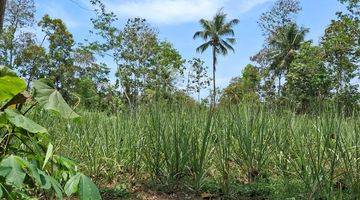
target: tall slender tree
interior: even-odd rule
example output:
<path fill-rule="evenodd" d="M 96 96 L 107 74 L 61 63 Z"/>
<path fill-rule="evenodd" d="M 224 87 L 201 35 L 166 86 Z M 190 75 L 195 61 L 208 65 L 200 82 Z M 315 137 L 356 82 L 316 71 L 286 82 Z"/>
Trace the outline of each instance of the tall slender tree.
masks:
<path fill-rule="evenodd" d="M 0 33 L 1 33 L 3 28 L 3 24 L 5 13 L 6 4 L 6 0 L 0 0 Z"/>
<path fill-rule="evenodd" d="M 234 52 L 234 48 L 231 46 L 235 43 L 234 32 L 233 27 L 240 22 L 238 19 L 233 19 L 228 22 L 226 20 L 227 16 L 221 8 L 211 20 L 201 19 L 199 22 L 203 30 L 198 31 L 194 34 L 193 39 L 202 38 L 205 42 L 196 49 L 198 52 L 202 53 L 210 47 L 212 48 L 213 66 L 213 89 L 212 102 L 212 106 L 215 106 L 216 102 L 216 83 L 215 79 L 217 59 L 218 54 L 227 55 L 229 50 Z"/>

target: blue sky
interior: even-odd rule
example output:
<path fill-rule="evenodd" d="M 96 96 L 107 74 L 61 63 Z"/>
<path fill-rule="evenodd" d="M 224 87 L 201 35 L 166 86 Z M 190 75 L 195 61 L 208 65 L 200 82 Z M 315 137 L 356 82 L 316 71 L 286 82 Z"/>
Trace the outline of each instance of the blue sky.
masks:
<path fill-rule="evenodd" d="M 114 12 L 118 15 L 120 21 L 118 24 L 121 28 L 128 17 L 141 17 L 146 18 L 153 27 L 156 27 L 159 32 L 160 38 L 170 41 L 186 60 L 195 57 L 199 57 L 206 61 L 206 65 L 210 66 L 211 60 L 210 52 L 202 54 L 196 53 L 195 49 L 203 41 L 199 40 L 195 41 L 192 38 L 194 32 L 200 29 L 198 22 L 200 18 L 210 18 L 218 9 L 223 7 L 228 14 L 230 18 L 236 18 L 240 19 L 240 23 L 235 29 L 237 42 L 235 46 L 236 53 L 230 53 L 228 56 L 219 58 L 217 70 L 217 80 L 218 86 L 222 88 L 226 86 L 232 77 L 240 75 L 244 66 L 250 62 L 249 58 L 261 49 L 264 39 L 257 24 L 260 14 L 269 9 L 275 0 L 105 0 L 108 9 Z M 37 11 L 36 16 L 38 20 L 46 13 L 53 17 L 60 18 L 65 22 L 69 29 L 73 34 L 77 42 L 82 42 L 85 38 L 94 37 L 89 35 L 89 30 L 91 29 L 90 18 L 94 16 L 90 6 L 88 0 L 35 0 Z M 301 0 L 303 10 L 297 17 L 297 23 L 310 29 L 307 39 L 311 39 L 317 43 L 323 34 L 324 30 L 331 20 L 336 18 L 335 12 L 345 9 L 337 0 Z M 116 68 L 108 59 L 105 59 L 114 72 Z M 41 35 L 39 29 L 33 30 Z"/>

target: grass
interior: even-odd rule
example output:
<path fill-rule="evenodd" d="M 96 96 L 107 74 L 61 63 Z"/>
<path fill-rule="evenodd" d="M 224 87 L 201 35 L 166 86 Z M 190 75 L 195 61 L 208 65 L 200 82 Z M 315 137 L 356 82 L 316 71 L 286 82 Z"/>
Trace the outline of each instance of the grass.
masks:
<path fill-rule="evenodd" d="M 220 108 L 214 113 L 209 113 L 207 109 L 194 107 L 170 106 L 160 103 L 142 107 L 134 111 L 127 111 L 110 114 L 98 112 L 81 112 L 82 118 L 77 122 L 69 122 L 48 117 L 42 112 L 32 113 L 44 127 L 48 127 L 57 152 L 75 159 L 79 163 L 79 167 L 94 179 L 102 187 L 116 189 L 117 195 L 126 194 L 124 198 L 134 191 L 136 187 L 148 188 L 168 194 L 183 192 L 199 196 L 203 195 L 222 199 L 360 199 L 360 160 L 359 115 L 344 117 L 331 110 L 326 110 L 316 115 L 296 115 L 290 112 L 276 111 L 259 106 L 233 106 Z"/>

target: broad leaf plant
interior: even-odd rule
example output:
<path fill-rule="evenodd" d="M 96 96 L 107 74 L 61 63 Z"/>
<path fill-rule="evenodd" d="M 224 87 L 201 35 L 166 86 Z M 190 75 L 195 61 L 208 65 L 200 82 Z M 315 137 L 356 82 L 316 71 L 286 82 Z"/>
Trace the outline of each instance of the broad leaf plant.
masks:
<path fill-rule="evenodd" d="M 54 154 L 54 149 L 48 138 L 49 132 L 43 127 L 25 115 L 36 106 L 59 116 L 70 120 L 80 118 L 65 101 L 59 91 L 55 89 L 44 79 L 38 80 L 33 83 L 33 88 L 31 95 L 26 90 L 26 83 L 13 72 L 7 68 L 0 66 L 0 199 L 62 199 L 66 196 L 70 198 L 74 196 L 80 199 L 101 199 L 98 189 L 91 179 L 78 171 L 74 162 L 66 157 Z"/>

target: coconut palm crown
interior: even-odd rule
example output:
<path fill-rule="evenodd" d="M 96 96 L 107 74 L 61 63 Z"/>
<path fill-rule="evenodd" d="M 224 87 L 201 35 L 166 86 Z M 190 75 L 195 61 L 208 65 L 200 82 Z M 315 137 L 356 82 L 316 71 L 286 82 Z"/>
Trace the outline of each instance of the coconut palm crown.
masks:
<path fill-rule="evenodd" d="M 233 27 L 240 22 L 238 19 L 233 19 L 227 22 L 226 17 L 227 19 L 227 14 L 224 13 L 222 9 L 220 9 L 211 20 L 201 19 L 199 22 L 203 30 L 195 32 L 193 39 L 202 38 L 205 42 L 196 49 L 196 51 L 202 53 L 210 47 L 212 48 L 213 66 L 213 76 L 212 78 L 213 82 L 213 86 L 212 105 L 215 106 L 216 96 L 216 86 L 215 79 L 217 59 L 218 54 L 226 56 L 229 50 L 234 52 L 235 51 L 232 45 L 234 44 L 236 40 L 234 36 L 234 32 Z"/>
<path fill-rule="evenodd" d="M 278 77 L 279 81 L 278 86 L 278 91 L 280 96 L 281 75 L 286 74 L 289 69 L 290 65 L 293 60 L 297 50 L 299 50 L 302 43 L 305 39 L 305 36 L 308 31 L 308 29 L 302 27 L 298 27 L 295 23 L 290 23 L 285 26 L 279 28 L 275 34 L 271 37 L 269 42 L 270 46 L 270 51 L 271 57 L 273 61 L 270 67 L 271 71 L 272 69 Z"/>

